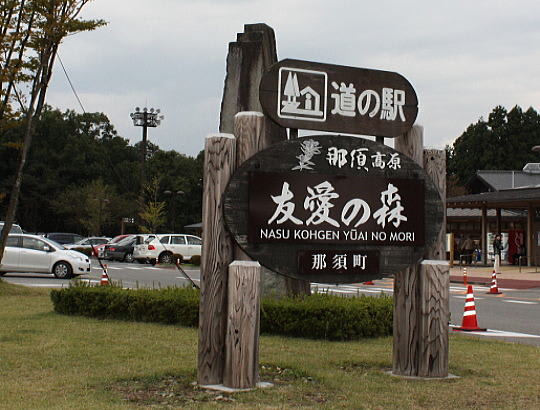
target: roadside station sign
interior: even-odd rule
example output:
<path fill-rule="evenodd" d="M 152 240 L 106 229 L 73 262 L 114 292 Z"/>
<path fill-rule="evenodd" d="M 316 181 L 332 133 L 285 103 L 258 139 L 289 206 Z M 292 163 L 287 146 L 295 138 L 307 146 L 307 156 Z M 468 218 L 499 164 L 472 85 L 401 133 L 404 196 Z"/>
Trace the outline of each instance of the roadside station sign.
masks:
<path fill-rule="evenodd" d="M 258 153 L 245 162 L 234 174 L 224 194 L 224 210 L 227 227 L 240 247 L 252 258 L 268 268 L 284 275 L 313 282 L 350 283 L 376 279 L 402 270 L 423 257 L 426 248 L 436 240 L 443 217 L 443 205 L 437 189 L 421 167 L 407 157 L 387 146 L 362 138 L 338 135 L 318 135 L 283 142 Z"/>
<path fill-rule="evenodd" d="M 274 64 L 265 74 L 261 80 L 259 92 L 261 104 L 265 113 L 278 124 L 284 127 L 387 137 L 396 137 L 408 131 L 413 125 L 418 113 L 418 102 L 416 93 L 409 81 L 399 74 L 392 72 L 287 59 Z"/>

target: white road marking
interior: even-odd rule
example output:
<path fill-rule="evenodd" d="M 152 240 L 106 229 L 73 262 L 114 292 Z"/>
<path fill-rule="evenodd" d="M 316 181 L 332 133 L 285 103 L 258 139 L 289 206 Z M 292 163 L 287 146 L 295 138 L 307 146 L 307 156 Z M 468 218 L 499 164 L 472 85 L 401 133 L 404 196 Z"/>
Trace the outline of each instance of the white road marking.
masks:
<path fill-rule="evenodd" d="M 468 296 L 458 295 L 453 295 L 454 298 L 462 299 L 466 299 L 467 297 Z M 477 300 L 482 300 L 485 298 L 480 297 L 476 297 L 475 295 L 474 299 Z"/>
<path fill-rule="evenodd" d="M 512 337 L 535 338 L 540 338 L 540 335 L 536 335 L 514 332 L 508 331 L 504 331 L 488 329 L 487 331 L 480 331 L 476 332 L 476 331 L 461 332 L 461 333 L 478 335 L 492 337 Z M 450 327 L 459 327 L 454 325 L 450 325 Z"/>
<path fill-rule="evenodd" d="M 510 303 L 525 304 L 532 305 L 536 305 L 539 303 L 537 302 L 526 301 L 512 300 L 501 300 L 504 302 Z"/>

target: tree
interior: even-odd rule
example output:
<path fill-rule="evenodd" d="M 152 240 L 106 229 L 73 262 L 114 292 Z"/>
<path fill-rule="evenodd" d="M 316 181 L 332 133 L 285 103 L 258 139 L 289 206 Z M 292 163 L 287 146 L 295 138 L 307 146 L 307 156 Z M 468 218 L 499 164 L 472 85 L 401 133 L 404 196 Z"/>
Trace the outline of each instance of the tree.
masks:
<path fill-rule="evenodd" d="M 112 221 L 103 225 L 104 232 L 108 235 L 118 234 L 121 217 L 134 217 L 137 211 L 135 200 L 139 182 L 138 178 L 139 156 L 136 148 L 130 145 L 128 140 L 118 136 L 113 126 L 103 113 L 90 113 L 78 114 L 70 110 L 62 112 L 46 106 L 36 124 L 35 136 L 25 169 L 16 220 L 27 230 L 32 232 L 63 231 L 86 233 L 72 210 L 58 205 L 58 200 L 65 197 L 71 189 L 79 190 L 89 182 L 100 179 L 116 193 L 115 200 L 108 205 L 112 210 Z M 17 145 L 24 134 L 24 127 L 21 123 L 5 137 L 0 145 L 0 187 L 0 193 L 9 193 L 17 161 Z M 0 214 L 5 214 L 6 206 L 0 197 Z M 116 202 L 122 204 L 118 208 Z"/>
<path fill-rule="evenodd" d="M 527 162 L 539 162 L 538 154 L 531 151 L 532 146 L 540 145 L 540 116 L 532 107 L 524 112 L 518 105 L 508 112 L 504 107 L 498 106 L 493 109 L 486 122 L 482 117 L 477 123 L 469 125 L 460 137 L 456 139 L 452 147 L 447 147 L 447 178 L 454 182 L 454 189 L 458 192 L 464 188 L 475 174 L 477 170 L 511 170 L 522 169 Z"/>
<path fill-rule="evenodd" d="M 105 24 L 103 20 L 82 20 L 78 17 L 83 8 L 91 0 L 4 0 L 0 21 L 1 45 L 3 53 L 0 59 L 2 87 L 2 103 L 0 107 L 0 120 L 3 121 L 15 111 L 12 104 L 14 99 L 18 104 L 20 117 L 25 126 L 24 137 L 22 143 L 13 186 L 11 192 L 3 231 L 0 238 L 0 262 L 2 259 L 6 241 L 15 217 L 24 170 L 34 133 L 35 120 L 39 118 L 43 109 L 47 90 L 59 45 L 66 36 L 83 31 L 93 30 Z M 26 93 L 23 87 L 27 87 Z"/>
<path fill-rule="evenodd" d="M 144 185 L 145 201 L 141 206 L 141 211 L 139 215 L 143 223 L 139 227 L 142 233 L 157 233 L 159 228 L 165 223 L 165 203 L 157 200 L 160 192 L 160 178 L 156 176 L 152 178 L 152 180 Z"/>
<path fill-rule="evenodd" d="M 63 192 L 55 202 L 54 200 L 54 206 L 66 221 L 67 225 L 77 226 L 82 226 L 85 233 L 91 236 L 96 236 L 103 235 L 105 230 L 111 232 L 111 227 L 116 228 L 120 221 L 127 205 L 123 198 L 116 193 L 114 187 L 104 184 L 103 180 L 100 178 L 81 186 L 71 186 Z"/>

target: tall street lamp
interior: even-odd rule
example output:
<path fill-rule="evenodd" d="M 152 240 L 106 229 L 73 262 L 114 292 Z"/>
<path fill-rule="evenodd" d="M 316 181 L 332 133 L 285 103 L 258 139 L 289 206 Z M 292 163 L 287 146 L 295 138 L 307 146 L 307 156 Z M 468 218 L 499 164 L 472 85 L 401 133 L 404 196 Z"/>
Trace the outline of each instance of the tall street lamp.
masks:
<path fill-rule="evenodd" d="M 143 127 L 141 154 L 141 168 L 140 172 L 141 194 L 143 193 L 145 180 L 145 165 L 147 150 L 147 130 L 149 126 L 154 128 L 158 126 L 164 118 L 164 116 L 160 114 L 160 109 L 151 108 L 148 110 L 145 106 L 141 112 L 140 107 L 136 107 L 135 112 L 130 114 L 133 121 L 134 126 L 139 126 Z"/>

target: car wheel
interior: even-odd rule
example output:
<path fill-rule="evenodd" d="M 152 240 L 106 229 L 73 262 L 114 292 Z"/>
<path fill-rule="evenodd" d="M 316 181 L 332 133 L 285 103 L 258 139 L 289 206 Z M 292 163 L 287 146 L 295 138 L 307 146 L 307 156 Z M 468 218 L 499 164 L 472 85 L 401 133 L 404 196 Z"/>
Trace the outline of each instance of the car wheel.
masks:
<path fill-rule="evenodd" d="M 126 253 L 123 259 L 124 262 L 132 263 L 134 261 L 133 254 L 131 252 L 127 252 L 129 253 Z"/>
<path fill-rule="evenodd" d="M 162 264 L 172 264 L 173 262 L 173 256 L 172 254 L 168 252 L 163 252 L 159 257 L 159 262 Z"/>
<path fill-rule="evenodd" d="M 53 269 L 53 273 L 57 279 L 68 279 L 72 277 L 72 268 L 70 264 L 66 262 L 59 262 L 54 265 Z"/>

